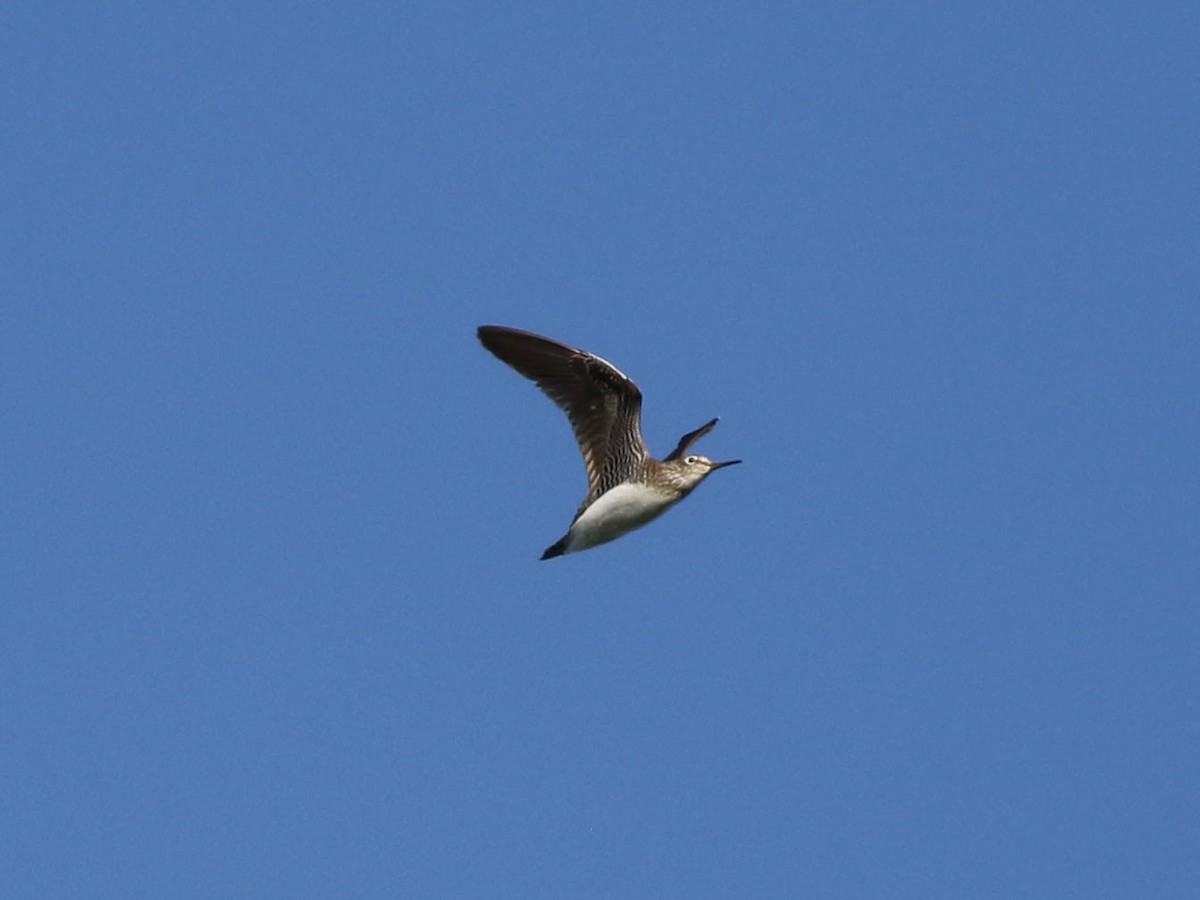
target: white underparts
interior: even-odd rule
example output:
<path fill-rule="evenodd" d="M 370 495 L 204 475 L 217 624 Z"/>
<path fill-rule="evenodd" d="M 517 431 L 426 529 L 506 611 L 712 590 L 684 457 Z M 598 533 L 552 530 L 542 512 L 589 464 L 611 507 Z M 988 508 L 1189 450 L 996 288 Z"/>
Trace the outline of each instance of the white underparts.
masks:
<path fill-rule="evenodd" d="M 569 553 L 584 550 L 615 539 L 654 520 L 675 503 L 676 499 L 640 483 L 625 483 L 616 486 L 602 495 L 584 511 L 571 527 L 564 552 Z"/>

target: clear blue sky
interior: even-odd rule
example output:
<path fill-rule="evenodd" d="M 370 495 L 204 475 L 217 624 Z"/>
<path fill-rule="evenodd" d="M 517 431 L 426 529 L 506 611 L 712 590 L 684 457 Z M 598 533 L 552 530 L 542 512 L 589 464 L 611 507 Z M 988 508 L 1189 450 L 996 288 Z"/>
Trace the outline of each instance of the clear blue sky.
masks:
<path fill-rule="evenodd" d="M 1183 897 L 1200 884 L 1200 475 L 1200 11 L 1195 3 L 843 4 L 841 3 L 18 4 L 1 14 L 0 397 L 3 492 L 0 514 L 0 877 L 6 897 L 831 898 Z M 568 524 L 586 484 L 566 420 L 541 394 L 477 345 L 478 323 L 512 324 L 582 346 L 615 362 L 644 389 L 646 438 L 659 455 L 714 414 L 723 419 L 699 451 L 742 459 L 650 528 L 584 554 L 537 560 Z"/>

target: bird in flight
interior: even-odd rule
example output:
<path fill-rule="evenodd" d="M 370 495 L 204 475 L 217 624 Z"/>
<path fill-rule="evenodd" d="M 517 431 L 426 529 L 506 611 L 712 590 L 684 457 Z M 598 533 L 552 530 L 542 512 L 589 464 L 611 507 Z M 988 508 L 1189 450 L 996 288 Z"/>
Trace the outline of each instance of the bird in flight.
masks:
<path fill-rule="evenodd" d="M 704 456 L 687 453 L 693 445 L 717 425 L 717 417 L 682 437 L 674 450 L 662 461 L 652 458 L 641 434 L 641 392 L 633 381 L 603 358 L 538 335 L 508 327 L 484 325 L 476 333 L 486 349 L 534 383 L 567 415 L 583 456 L 588 478 L 588 492 L 565 535 L 542 553 L 543 560 L 605 544 L 652 521 L 683 499 L 713 471 L 742 461 L 715 462 Z"/>

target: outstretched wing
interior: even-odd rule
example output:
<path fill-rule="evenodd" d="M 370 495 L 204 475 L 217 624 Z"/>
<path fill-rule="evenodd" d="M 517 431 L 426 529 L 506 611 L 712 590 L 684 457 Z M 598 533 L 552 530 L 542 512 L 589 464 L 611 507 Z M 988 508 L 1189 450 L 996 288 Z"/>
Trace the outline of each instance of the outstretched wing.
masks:
<path fill-rule="evenodd" d="M 531 380 L 566 413 L 580 447 L 587 471 L 589 486 L 585 507 L 611 487 L 628 479 L 642 464 L 648 454 L 640 428 L 641 394 L 635 383 L 614 366 L 598 356 L 531 333 L 500 326 L 480 326 L 477 333 L 484 346 L 501 360 Z"/>
<path fill-rule="evenodd" d="M 666 461 L 672 461 L 682 458 L 694 443 L 714 429 L 719 419 L 713 418 L 703 426 L 683 436 L 674 450 L 666 457 Z"/>

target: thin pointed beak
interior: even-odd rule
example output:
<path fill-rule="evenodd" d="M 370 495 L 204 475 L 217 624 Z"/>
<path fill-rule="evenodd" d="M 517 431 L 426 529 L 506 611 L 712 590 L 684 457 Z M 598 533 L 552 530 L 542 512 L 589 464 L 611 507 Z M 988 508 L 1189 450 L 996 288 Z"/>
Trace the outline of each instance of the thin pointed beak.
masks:
<path fill-rule="evenodd" d="M 735 460 L 713 463 L 710 470 L 714 471 L 717 469 L 742 463 L 742 460 L 738 459 Z"/>

